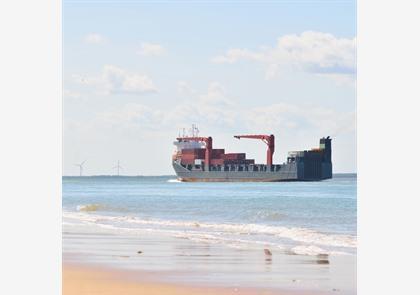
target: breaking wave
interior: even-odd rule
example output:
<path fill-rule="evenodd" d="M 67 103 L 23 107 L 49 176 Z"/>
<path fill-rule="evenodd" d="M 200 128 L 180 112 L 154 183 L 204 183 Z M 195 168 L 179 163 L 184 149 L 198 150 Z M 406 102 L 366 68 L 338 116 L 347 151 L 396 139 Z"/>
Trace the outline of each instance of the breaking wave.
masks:
<path fill-rule="evenodd" d="M 90 212 L 97 211 L 105 208 L 103 207 L 105 206 L 98 204 L 87 204 L 85 205 L 78 205 L 77 207 L 77 211 L 86 212 Z"/>
<path fill-rule="evenodd" d="M 63 212 L 63 217 L 68 222 L 72 220 L 98 226 L 104 229 L 136 234 L 144 231 L 161 233 L 165 233 L 175 237 L 184 238 L 200 242 L 215 243 L 223 243 L 231 246 L 238 247 L 242 245 L 253 244 L 270 245 L 283 248 L 286 241 L 292 244 L 290 251 L 295 254 L 304 255 L 314 255 L 327 253 L 332 253 L 332 248 L 348 249 L 351 253 L 357 246 L 357 240 L 355 236 L 340 234 L 328 234 L 305 228 L 251 224 L 206 223 L 193 221 L 154 220 L 143 219 L 132 216 L 109 216 L 87 213 L 98 210 L 92 203 L 89 210 L 78 210 L 82 212 Z"/>

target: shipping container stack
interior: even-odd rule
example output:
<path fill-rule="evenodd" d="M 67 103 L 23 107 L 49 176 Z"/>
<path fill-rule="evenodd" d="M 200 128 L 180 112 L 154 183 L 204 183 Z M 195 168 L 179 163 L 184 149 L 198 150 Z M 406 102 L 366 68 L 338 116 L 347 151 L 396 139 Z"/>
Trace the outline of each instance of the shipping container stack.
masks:
<path fill-rule="evenodd" d="M 246 159 L 246 153 L 225 153 L 225 149 L 212 149 L 211 155 L 211 159 L 210 164 L 214 166 L 231 165 L 239 165 L 243 164 L 247 165 L 251 164 L 255 164 L 255 159 Z M 186 165 L 196 165 L 198 160 L 203 160 L 204 162 L 205 156 L 205 149 L 183 149 L 180 156 L 181 158 L 181 164 Z"/>
<path fill-rule="evenodd" d="M 181 152 L 181 164 L 187 165 L 191 165 L 195 164 L 195 160 L 200 159 L 204 159 L 205 157 L 205 149 L 183 149 Z"/>

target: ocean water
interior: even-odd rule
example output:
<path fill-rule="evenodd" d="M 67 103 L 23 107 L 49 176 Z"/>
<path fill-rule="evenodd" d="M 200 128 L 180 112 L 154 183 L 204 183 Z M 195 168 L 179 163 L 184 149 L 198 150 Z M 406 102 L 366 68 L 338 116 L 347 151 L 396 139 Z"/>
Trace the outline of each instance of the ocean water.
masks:
<path fill-rule="evenodd" d="M 353 174 L 335 175 L 333 179 L 320 182 L 241 183 L 181 183 L 173 176 L 147 177 L 112 177 L 106 176 L 84 177 L 63 177 L 63 228 L 75 232 L 103 232 L 136 236 L 146 233 L 154 233 L 164 236 L 189 240 L 198 244 L 203 243 L 238 249 L 255 249 L 269 247 L 288 254 L 309 255 L 329 254 L 334 255 L 356 255 L 357 241 L 357 199 L 356 195 L 357 177 Z"/>

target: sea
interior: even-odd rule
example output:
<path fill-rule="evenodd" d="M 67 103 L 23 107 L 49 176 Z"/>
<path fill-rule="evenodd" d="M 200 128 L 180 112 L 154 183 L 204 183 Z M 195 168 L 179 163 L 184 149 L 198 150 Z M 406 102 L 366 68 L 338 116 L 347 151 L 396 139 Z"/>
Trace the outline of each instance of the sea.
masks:
<path fill-rule="evenodd" d="M 357 174 L 335 174 L 332 179 L 318 182 L 235 183 L 186 183 L 178 181 L 175 176 L 106 176 L 62 177 L 62 202 L 63 232 L 92 233 L 100 232 L 110 234 L 136 237 L 152 233 L 165 237 L 188 240 L 193 243 L 211 245 L 237 249 L 262 249 L 268 247 L 272 250 L 295 255 L 357 255 Z"/>

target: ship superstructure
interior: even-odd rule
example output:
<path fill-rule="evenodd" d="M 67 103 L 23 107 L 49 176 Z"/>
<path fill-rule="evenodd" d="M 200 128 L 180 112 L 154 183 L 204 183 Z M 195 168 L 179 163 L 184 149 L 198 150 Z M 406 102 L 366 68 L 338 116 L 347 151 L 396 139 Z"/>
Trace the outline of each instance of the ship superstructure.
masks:
<path fill-rule="evenodd" d="M 331 141 L 330 137 L 324 137 L 320 139 L 319 147 L 310 150 L 298 151 L 293 151 L 288 153 L 287 162 L 280 164 L 273 164 L 273 155 L 275 148 L 275 139 L 274 135 L 237 135 L 233 136 L 238 139 L 245 138 L 262 140 L 267 146 L 266 164 L 256 164 L 254 159 L 248 159 L 245 153 L 225 153 L 225 149 L 213 148 L 213 141 L 212 137 L 202 137 L 198 136 L 198 129 L 193 125 L 192 134 L 187 137 L 184 132 L 183 136 L 179 136 L 174 143 L 177 148 L 173 156 L 172 163 L 178 179 L 182 181 L 199 182 L 259 181 L 265 182 L 274 181 L 317 181 L 332 178 L 331 145 Z"/>

